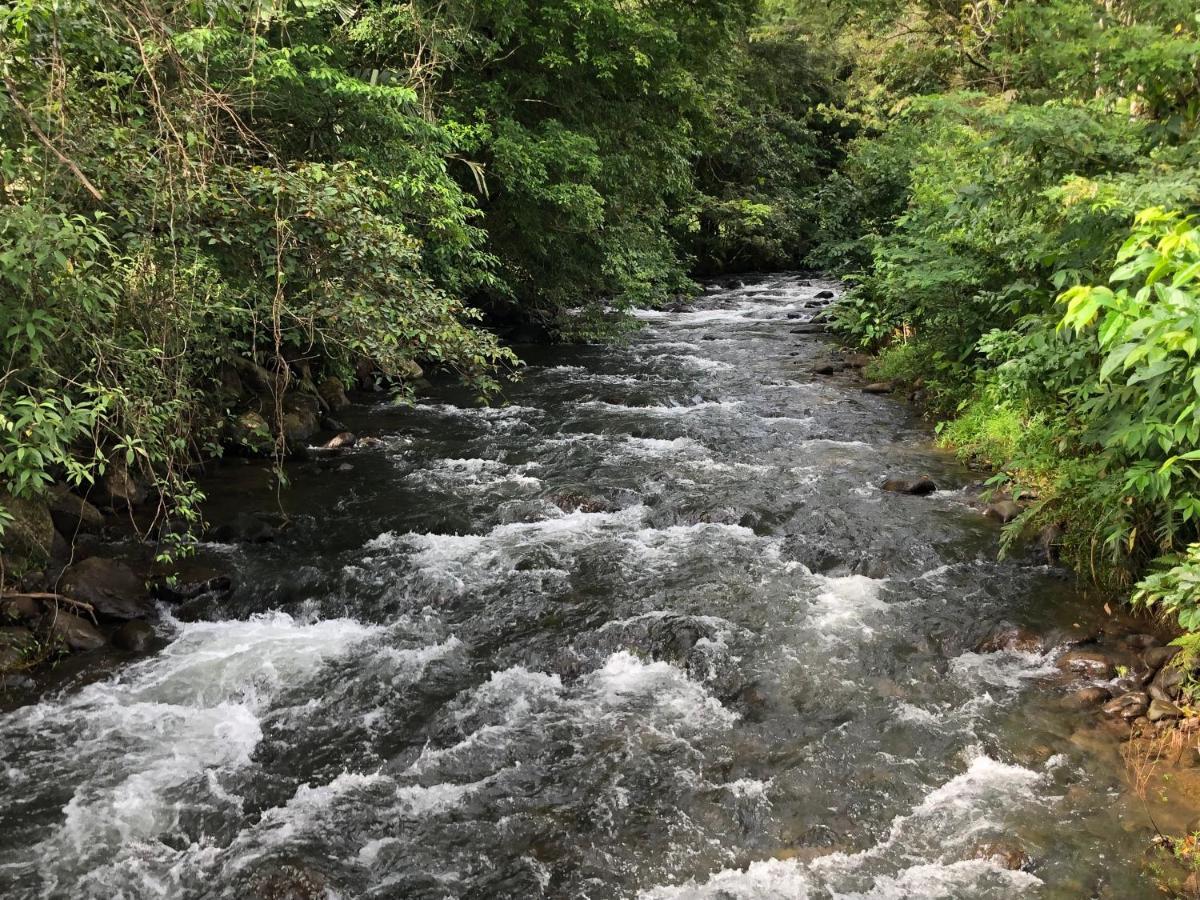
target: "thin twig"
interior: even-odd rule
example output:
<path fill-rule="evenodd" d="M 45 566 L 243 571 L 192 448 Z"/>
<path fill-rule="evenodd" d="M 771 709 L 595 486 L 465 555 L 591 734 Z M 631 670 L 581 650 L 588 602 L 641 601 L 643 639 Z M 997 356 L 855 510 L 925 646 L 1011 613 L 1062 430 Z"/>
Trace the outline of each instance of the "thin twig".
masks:
<path fill-rule="evenodd" d="M 46 134 L 39 127 L 31 114 L 18 97 L 16 86 L 8 76 L 3 76 L 3 81 L 11 102 L 38 140 L 66 166 L 86 190 L 98 201 L 103 202 L 103 197 L 101 193 L 80 169 L 78 165 L 57 148 Z"/>

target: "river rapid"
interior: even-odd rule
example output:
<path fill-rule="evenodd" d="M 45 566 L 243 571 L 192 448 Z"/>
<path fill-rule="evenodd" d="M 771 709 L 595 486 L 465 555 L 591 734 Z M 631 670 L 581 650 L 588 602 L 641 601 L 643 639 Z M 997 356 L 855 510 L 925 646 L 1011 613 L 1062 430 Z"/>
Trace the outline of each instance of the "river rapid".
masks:
<path fill-rule="evenodd" d="M 853 377 L 809 374 L 830 352 L 826 337 L 791 333 L 837 284 L 789 274 L 710 289 L 683 312 L 643 312 L 644 328 L 625 346 L 526 348 L 527 369 L 499 406 L 481 408 L 448 389 L 410 409 L 383 404 L 350 410 L 348 425 L 383 442 L 303 466 L 281 501 L 291 521 L 272 544 L 204 544 L 201 558 L 237 576 L 235 596 L 217 606 L 163 611 L 162 648 L 153 655 L 0 716 L 0 896 L 16 897 L 844 898 L 1133 898 L 1151 895 L 1139 870 L 1149 830 L 1114 766 L 1089 746 L 1091 712 L 1064 711 L 1054 658 L 1066 641 L 1101 626 L 1101 612 L 1075 592 L 1073 579 L 1030 554 L 997 561 L 998 528 L 971 504 L 972 473 L 932 445 L 930 432 L 899 399 L 864 394 Z M 242 466 L 210 490 L 212 519 L 275 504 L 260 467 Z M 1047 652 L 975 652 L 982 638 L 1007 622 L 1054 636 Z M 924 474 L 940 487 L 926 498 L 879 491 L 885 477 Z M 1020 848 L 1025 868 L 1009 869 L 987 847 Z"/>

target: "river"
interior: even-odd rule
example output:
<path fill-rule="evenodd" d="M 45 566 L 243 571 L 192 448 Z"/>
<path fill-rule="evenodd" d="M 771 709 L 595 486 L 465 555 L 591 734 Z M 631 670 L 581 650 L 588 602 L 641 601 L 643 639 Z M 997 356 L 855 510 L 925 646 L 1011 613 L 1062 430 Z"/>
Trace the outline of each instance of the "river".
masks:
<path fill-rule="evenodd" d="M 6 897 L 343 897 L 1122 898 L 1148 896 L 1139 868 L 1148 832 L 1115 767 L 1087 746 L 1089 714 L 1063 711 L 1054 653 L 973 650 L 1004 622 L 1067 638 L 1100 626 L 1102 612 L 1076 592 L 1072 578 L 1028 553 L 997 561 L 998 527 L 972 506 L 967 486 L 979 477 L 933 446 L 929 429 L 896 397 L 865 395 L 853 377 L 808 374 L 831 351 L 822 335 L 792 333 L 831 282 L 784 274 L 710 289 L 685 311 L 641 313 L 645 327 L 622 346 L 524 348 L 529 365 L 500 406 L 480 407 L 450 388 L 410 409 L 384 404 L 349 411 L 349 426 L 383 442 L 302 467 L 281 500 L 292 521 L 272 544 L 204 544 L 201 557 L 237 574 L 238 590 L 222 607 L 163 614 L 161 650 L 99 679 L 0 716 L 0 894 Z M 274 504 L 261 468 L 246 465 L 213 491 L 212 517 Z M 926 498 L 883 493 L 878 486 L 887 476 L 931 475 L 940 489 Z M 1021 871 L 979 855 L 987 846 L 1019 847 L 1029 860 Z"/>

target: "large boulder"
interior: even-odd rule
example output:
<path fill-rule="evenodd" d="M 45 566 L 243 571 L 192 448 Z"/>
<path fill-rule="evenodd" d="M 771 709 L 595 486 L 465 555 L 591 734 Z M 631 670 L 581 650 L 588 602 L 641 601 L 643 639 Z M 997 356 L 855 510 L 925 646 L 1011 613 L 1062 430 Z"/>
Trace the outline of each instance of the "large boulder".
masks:
<path fill-rule="evenodd" d="M 69 539 L 80 533 L 98 533 L 103 527 L 105 521 L 103 513 L 91 503 L 68 490 L 64 486 L 50 493 L 47 503 L 51 517 L 57 530 Z"/>
<path fill-rule="evenodd" d="M 92 557 L 72 565 L 64 572 L 61 582 L 61 592 L 72 599 L 90 604 L 97 613 L 111 618 L 127 620 L 144 617 L 154 609 L 142 579 L 121 562 L 99 557 Z"/>

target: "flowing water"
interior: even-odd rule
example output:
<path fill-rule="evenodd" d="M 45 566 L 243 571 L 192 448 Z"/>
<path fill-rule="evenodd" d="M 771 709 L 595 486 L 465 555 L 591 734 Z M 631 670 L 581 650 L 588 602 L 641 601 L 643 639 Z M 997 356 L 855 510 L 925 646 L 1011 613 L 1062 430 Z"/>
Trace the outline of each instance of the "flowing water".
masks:
<path fill-rule="evenodd" d="M 1088 750 L 1087 714 L 1063 712 L 1053 678 L 1055 653 L 973 652 L 981 637 L 1005 621 L 1070 636 L 1098 622 L 1065 575 L 1030 558 L 996 561 L 997 528 L 968 503 L 971 474 L 931 445 L 930 434 L 897 399 L 865 395 L 850 378 L 814 378 L 807 370 L 829 351 L 821 337 L 790 333 L 828 283 L 784 275 L 708 291 L 689 311 L 644 313 L 645 327 L 627 346 L 537 349 L 503 407 L 477 408 L 451 391 L 410 410 L 386 405 L 354 411 L 351 427 L 384 439 L 301 473 L 283 499 L 292 523 L 272 545 L 205 545 L 204 555 L 238 576 L 237 593 L 219 607 L 164 615 L 160 652 L 0 717 L 0 895 L 7 897 L 308 897 L 292 881 L 342 897 L 1126 898 L 1148 895 L 1137 871 L 1147 827 L 1121 792 L 1117 771 Z M 246 489 L 216 489 L 212 516 L 272 502 L 260 469 L 246 466 Z M 882 493 L 876 486 L 889 475 L 931 474 L 942 489 L 925 499 Z M 995 841 L 1023 847 L 1033 862 L 1020 872 L 976 856 Z"/>

